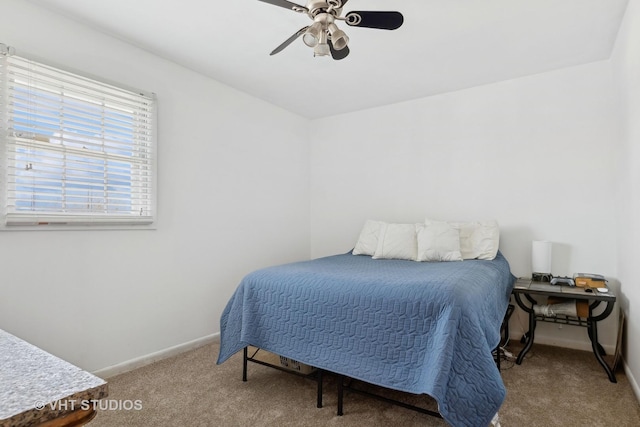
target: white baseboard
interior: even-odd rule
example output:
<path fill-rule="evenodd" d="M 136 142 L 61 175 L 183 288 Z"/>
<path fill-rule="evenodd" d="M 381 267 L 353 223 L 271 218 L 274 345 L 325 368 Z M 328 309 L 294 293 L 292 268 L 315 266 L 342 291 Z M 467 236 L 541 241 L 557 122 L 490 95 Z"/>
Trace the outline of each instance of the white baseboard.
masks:
<path fill-rule="evenodd" d="M 93 374 L 101 378 L 106 379 L 150 364 L 163 359 L 174 356 L 187 351 L 195 349 L 213 342 L 219 341 L 220 337 L 220 332 L 171 347 L 146 355 L 136 358 L 111 366 L 94 371 Z"/>
<path fill-rule="evenodd" d="M 557 337 L 552 337 L 541 334 L 535 334 L 534 345 L 539 344 L 571 349 L 592 352 L 593 350 L 590 341 L 579 340 L 570 340 Z M 600 343 L 607 354 L 614 354 L 616 350 L 614 346 Z M 519 341 L 523 334 L 522 332 L 512 332 L 510 335 L 510 340 Z"/>
<path fill-rule="evenodd" d="M 623 357 L 622 361 L 625 373 L 638 402 L 640 403 L 640 387 L 638 383 L 638 382 L 634 376 L 625 360 Z"/>

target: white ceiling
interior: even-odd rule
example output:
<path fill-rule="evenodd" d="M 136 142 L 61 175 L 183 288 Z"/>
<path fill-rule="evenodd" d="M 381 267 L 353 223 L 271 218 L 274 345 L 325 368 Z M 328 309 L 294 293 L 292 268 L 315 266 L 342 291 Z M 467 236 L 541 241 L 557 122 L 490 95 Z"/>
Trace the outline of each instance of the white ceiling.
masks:
<path fill-rule="evenodd" d="M 350 37 L 350 55 L 340 62 L 326 57 L 313 58 L 313 51 L 298 40 L 276 56 L 268 56 L 271 51 L 295 32 L 311 22 L 307 16 L 255 0 L 29 0 L 35 3 L 102 30 L 158 55 L 174 61 L 230 86 L 308 118 L 319 118 L 519 77 L 609 58 L 628 0 L 350 0 L 343 10 L 398 10 L 406 20 L 400 29 L 392 31 L 352 27 L 337 23 Z M 306 0 L 292 1 L 304 5 Z"/>

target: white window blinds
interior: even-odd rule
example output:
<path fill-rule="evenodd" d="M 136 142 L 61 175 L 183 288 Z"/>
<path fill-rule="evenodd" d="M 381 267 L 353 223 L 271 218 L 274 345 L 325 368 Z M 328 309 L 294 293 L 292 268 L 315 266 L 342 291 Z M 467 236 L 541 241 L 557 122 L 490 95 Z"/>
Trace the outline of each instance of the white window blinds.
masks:
<path fill-rule="evenodd" d="M 6 225 L 89 224 L 150 224 L 155 216 L 155 97 L 124 89 L 14 55 L 0 55 L 0 95 L 2 168 L 2 193 Z"/>

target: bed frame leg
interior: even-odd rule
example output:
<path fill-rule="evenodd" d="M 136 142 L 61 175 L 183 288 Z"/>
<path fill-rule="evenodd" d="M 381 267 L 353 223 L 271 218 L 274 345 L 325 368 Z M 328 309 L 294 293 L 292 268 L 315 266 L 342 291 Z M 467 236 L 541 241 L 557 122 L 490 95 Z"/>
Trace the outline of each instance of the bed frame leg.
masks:
<path fill-rule="evenodd" d="M 247 381 L 247 367 L 248 361 L 247 363 L 248 357 L 248 347 L 245 347 L 243 351 L 243 374 L 242 381 L 245 382 Z"/>
<path fill-rule="evenodd" d="M 343 404 L 344 384 L 343 386 L 344 376 L 342 375 L 338 375 L 338 394 L 337 415 L 342 417 L 343 413 Z"/>
<path fill-rule="evenodd" d="M 318 369 L 317 374 L 317 408 L 322 408 L 323 404 L 323 371 L 322 369 Z"/>

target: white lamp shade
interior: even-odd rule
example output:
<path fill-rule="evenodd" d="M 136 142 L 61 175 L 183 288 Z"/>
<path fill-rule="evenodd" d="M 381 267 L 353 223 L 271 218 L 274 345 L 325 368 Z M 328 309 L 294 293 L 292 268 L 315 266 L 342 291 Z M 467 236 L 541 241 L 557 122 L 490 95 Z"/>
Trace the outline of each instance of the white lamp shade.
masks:
<path fill-rule="evenodd" d="M 547 274 L 551 274 L 552 248 L 552 242 L 548 241 L 532 241 L 532 272 L 535 273 Z"/>

